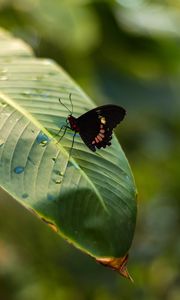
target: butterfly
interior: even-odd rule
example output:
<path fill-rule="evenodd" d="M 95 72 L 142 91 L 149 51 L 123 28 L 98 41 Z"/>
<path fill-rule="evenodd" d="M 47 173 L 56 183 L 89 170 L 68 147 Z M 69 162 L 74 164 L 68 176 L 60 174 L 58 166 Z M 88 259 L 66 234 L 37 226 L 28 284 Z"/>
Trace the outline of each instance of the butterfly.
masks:
<path fill-rule="evenodd" d="M 70 93 L 69 98 L 71 102 L 72 110 L 71 112 L 59 98 L 60 103 L 68 109 L 70 113 L 66 120 L 66 124 L 62 126 L 59 132 L 64 128 L 64 132 L 60 139 L 61 140 L 65 133 L 68 128 L 74 131 L 72 146 L 73 147 L 75 136 L 78 132 L 83 141 L 90 150 L 94 152 L 98 149 L 102 148 L 106 148 L 106 146 L 110 146 L 112 137 L 113 130 L 124 118 L 126 113 L 125 109 L 120 106 L 109 104 L 97 107 L 88 111 L 77 118 L 73 116 L 73 107 L 71 97 Z"/>

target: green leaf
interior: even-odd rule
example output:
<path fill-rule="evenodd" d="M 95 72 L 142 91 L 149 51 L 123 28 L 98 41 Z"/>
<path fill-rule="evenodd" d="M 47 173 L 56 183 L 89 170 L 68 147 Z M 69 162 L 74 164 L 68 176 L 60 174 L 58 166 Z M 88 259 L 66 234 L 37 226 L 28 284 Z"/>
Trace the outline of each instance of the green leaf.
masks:
<path fill-rule="evenodd" d="M 72 143 L 73 132 L 68 131 L 60 143 L 54 138 L 62 124 L 64 123 L 68 113 L 64 106 L 60 105 L 58 100 L 60 96 L 66 106 L 70 107 L 69 94 L 71 92 L 74 109 L 74 115 L 78 116 L 94 107 L 93 103 L 62 69 L 51 60 L 34 58 L 31 50 L 27 45 L 5 33 L 0 31 L 0 42 L 2 46 L 0 52 L 0 186 L 23 205 L 37 214 L 42 220 L 46 222 L 62 236 L 77 247 L 100 261 L 104 259 L 124 258 L 128 252 L 133 238 L 136 219 L 136 189 L 133 177 L 127 160 L 115 136 L 113 136 L 112 146 L 107 149 L 102 149 L 94 153 L 87 148 L 77 134 L 70 158 L 69 153 Z"/>

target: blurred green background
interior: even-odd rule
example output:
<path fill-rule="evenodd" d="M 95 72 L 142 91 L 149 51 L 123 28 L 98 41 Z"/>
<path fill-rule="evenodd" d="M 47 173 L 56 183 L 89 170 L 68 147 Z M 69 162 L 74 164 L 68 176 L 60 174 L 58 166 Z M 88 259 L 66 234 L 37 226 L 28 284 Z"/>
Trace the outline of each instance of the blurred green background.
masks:
<path fill-rule="evenodd" d="M 116 273 L 97 264 L 90 258 L 84 255 L 61 239 L 43 223 L 27 211 L 2 191 L 0 195 L 0 299 L 5 300 L 103 300 L 154 300 L 158 299 L 169 300 L 180 300 L 180 294 L 180 176 L 180 89 L 178 85 L 180 77 L 180 0 L 174 0 L 119 0 L 115 1 L 71 0 L 0 0 L 0 26 L 9 30 L 32 46 L 37 56 L 51 58 L 57 61 L 82 87 L 97 104 L 116 103 L 125 107 L 127 111 L 126 119 L 116 132 L 132 167 L 139 191 L 138 206 L 138 219 L 134 241 L 130 252 L 129 269 L 136 283 L 132 284 Z"/>

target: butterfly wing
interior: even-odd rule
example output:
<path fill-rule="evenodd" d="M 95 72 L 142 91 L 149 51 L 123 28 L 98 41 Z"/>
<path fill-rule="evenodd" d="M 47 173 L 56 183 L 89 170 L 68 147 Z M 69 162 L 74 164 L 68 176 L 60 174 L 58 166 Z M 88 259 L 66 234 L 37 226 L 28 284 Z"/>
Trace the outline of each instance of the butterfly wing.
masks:
<path fill-rule="evenodd" d="M 77 120 L 78 127 L 81 128 L 79 132 L 81 137 L 84 142 L 92 151 L 96 151 L 96 148 L 100 149 L 101 147 L 105 148 L 107 146 L 111 145 L 110 141 L 112 138 L 112 132 L 116 125 L 122 121 L 124 117 L 126 112 L 125 111 L 122 107 L 115 105 L 105 105 L 93 109 L 80 116 Z"/>

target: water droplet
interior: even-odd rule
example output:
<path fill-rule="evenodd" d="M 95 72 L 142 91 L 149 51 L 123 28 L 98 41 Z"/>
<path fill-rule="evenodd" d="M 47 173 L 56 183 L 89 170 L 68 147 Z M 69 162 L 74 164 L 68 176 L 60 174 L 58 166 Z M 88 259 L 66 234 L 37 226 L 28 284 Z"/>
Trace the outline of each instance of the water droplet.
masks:
<path fill-rule="evenodd" d="M 126 174 L 125 176 L 128 182 L 129 180 L 130 182 L 130 177 Z"/>
<path fill-rule="evenodd" d="M 24 199 L 28 198 L 29 195 L 26 193 L 25 192 L 22 196 L 23 200 Z"/>
<path fill-rule="evenodd" d="M 49 142 L 47 141 L 42 141 L 41 144 L 44 148 L 47 144 Z"/>
<path fill-rule="evenodd" d="M 63 173 L 62 172 L 58 170 L 54 170 L 54 173 L 60 176 L 63 176 Z"/>
<path fill-rule="evenodd" d="M 31 90 L 27 90 L 22 92 L 21 91 L 21 95 L 31 97 L 32 95 L 32 91 Z"/>
<path fill-rule="evenodd" d="M 24 172 L 24 167 L 20 166 L 18 166 L 14 168 L 14 172 L 17 174 L 20 174 Z"/>
<path fill-rule="evenodd" d="M 3 81 L 8 80 L 7 73 L 7 69 L 3 68 L 5 69 L 0 69 L 0 80 L 5 80 Z"/>
<path fill-rule="evenodd" d="M 48 135 L 47 137 L 44 133 L 40 132 L 37 137 L 36 139 L 37 143 L 42 144 L 40 145 L 46 146 L 47 144 L 50 140 L 48 137 Z"/>
<path fill-rule="evenodd" d="M 6 74 L 8 71 L 8 69 L 4 68 L 2 69 L 0 69 L 0 75 Z"/>
<path fill-rule="evenodd" d="M 4 107 L 8 105 L 4 102 L 0 102 L 0 107 Z"/>
<path fill-rule="evenodd" d="M 56 179 L 55 183 L 57 184 L 61 184 L 62 180 L 62 178 L 58 178 L 60 179 Z"/>
<path fill-rule="evenodd" d="M 0 78 L 0 80 L 4 81 L 8 80 L 8 77 L 5 75 L 1 75 Z"/>
<path fill-rule="evenodd" d="M 52 65 L 52 62 L 54 62 L 50 59 L 44 59 L 43 62 L 44 65 Z"/>

